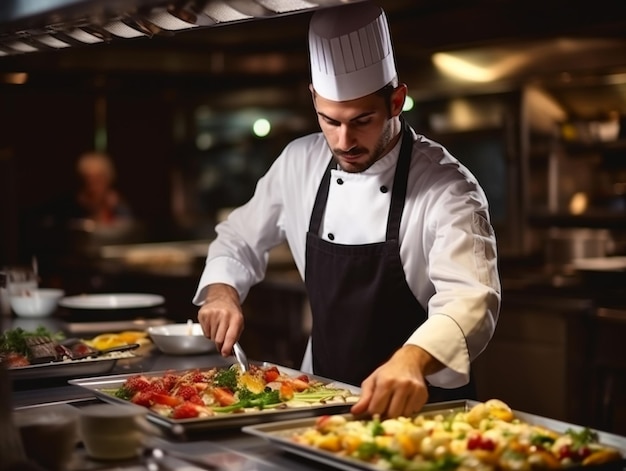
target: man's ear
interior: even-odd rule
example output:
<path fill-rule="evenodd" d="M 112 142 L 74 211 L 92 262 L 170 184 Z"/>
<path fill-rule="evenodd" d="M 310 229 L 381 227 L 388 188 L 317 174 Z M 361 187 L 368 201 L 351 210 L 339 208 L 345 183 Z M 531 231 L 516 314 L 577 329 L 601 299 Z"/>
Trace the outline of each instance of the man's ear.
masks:
<path fill-rule="evenodd" d="M 408 88 L 405 83 L 400 83 L 394 90 L 391 96 L 391 113 L 392 117 L 398 116 L 402 111 L 405 101 L 407 94 Z"/>
<path fill-rule="evenodd" d="M 309 86 L 309 88 L 311 95 L 312 100 L 314 105 L 315 105 L 316 93 L 314 88 L 313 87 L 312 83 L 310 83 Z"/>

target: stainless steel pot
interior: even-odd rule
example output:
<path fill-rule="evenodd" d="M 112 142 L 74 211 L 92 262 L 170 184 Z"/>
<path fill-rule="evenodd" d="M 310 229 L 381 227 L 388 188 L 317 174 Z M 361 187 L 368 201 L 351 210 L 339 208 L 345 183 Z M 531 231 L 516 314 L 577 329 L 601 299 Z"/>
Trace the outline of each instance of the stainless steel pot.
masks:
<path fill-rule="evenodd" d="M 603 257 L 610 255 L 614 250 L 614 241 L 609 230 L 605 229 L 579 228 L 551 228 L 548 233 L 545 245 L 545 250 L 546 264 L 549 270 L 554 273 L 558 273 L 567 272 L 572 270 L 572 261 L 576 259 Z"/>

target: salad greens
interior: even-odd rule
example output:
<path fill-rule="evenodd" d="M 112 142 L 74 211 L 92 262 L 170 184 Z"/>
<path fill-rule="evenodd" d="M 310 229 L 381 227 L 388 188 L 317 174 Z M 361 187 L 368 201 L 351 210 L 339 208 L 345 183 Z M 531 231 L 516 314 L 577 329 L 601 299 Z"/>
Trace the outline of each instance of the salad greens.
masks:
<path fill-rule="evenodd" d="M 65 338 L 64 334 L 61 332 L 52 332 L 43 326 L 39 326 L 33 331 L 27 331 L 19 327 L 0 333 L 0 354 L 17 353 L 24 356 L 28 356 L 28 348 L 26 342 L 27 337 L 41 336 L 48 336 L 53 340 L 59 341 Z"/>

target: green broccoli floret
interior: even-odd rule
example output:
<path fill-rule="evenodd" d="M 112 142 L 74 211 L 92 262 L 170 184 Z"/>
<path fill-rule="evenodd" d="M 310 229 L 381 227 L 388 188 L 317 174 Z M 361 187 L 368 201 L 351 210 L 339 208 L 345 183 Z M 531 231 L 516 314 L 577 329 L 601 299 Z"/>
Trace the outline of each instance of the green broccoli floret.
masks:
<path fill-rule="evenodd" d="M 118 398 L 126 400 L 130 400 L 133 396 L 133 394 L 129 389 L 124 386 L 119 387 L 121 388 L 116 389 L 113 393 L 114 396 Z"/>
<path fill-rule="evenodd" d="M 248 408 L 254 408 L 263 409 L 281 404 L 279 393 L 279 391 L 266 389 L 265 391 L 258 393 L 254 393 L 246 388 L 240 388 L 237 392 L 238 401 L 230 406 L 218 407 L 212 408 L 217 412 L 230 412 L 241 409 Z"/>

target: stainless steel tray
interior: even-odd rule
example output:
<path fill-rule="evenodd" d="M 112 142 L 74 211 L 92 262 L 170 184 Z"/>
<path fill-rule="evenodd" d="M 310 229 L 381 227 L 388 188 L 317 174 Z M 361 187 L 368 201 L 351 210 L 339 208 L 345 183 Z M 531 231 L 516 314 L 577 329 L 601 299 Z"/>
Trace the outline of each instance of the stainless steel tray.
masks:
<path fill-rule="evenodd" d="M 264 423 L 282 420 L 318 416 L 316 415 L 348 412 L 353 402 L 349 401 L 342 403 L 323 404 L 283 409 L 271 409 L 202 418 L 184 419 L 171 419 L 150 411 L 147 417 L 150 422 L 169 431 L 173 435 L 182 437 L 190 433 L 238 427 L 259 423 Z M 138 373 L 127 374 L 75 379 L 68 381 L 68 383 L 88 389 L 99 399 L 105 402 L 126 404 L 129 402 L 111 395 L 103 390 L 118 388 L 130 377 Z M 355 395 L 360 394 L 360 388 L 314 375 L 308 376 L 325 384 L 348 390 Z M 296 377 L 304 372 L 268 362 L 258 362 L 252 361 L 251 364 L 265 367 L 276 366 L 282 373 Z M 166 370 L 162 371 L 148 372 L 142 373 L 151 376 L 161 376 L 173 370 Z M 174 370 L 173 373 L 181 373 L 188 370 Z"/>
<path fill-rule="evenodd" d="M 71 361 L 65 361 L 46 363 L 10 368 L 9 370 L 11 378 L 18 381 L 24 380 L 58 378 L 75 378 L 83 376 L 89 376 L 106 374 L 112 370 L 118 360 L 123 358 L 95 358 Z"/>
<path fill-rule="evenodd" d="M 293 442 L 290 438 L 292 434 L 314 426 L 316 419 L 311 417 L 300 419 L 286 420 L 279 423 L 257 424 L 251 424 L 242 428 L 243 432 L 260 437 L 284 450 L 323 464 L 339 469 L 350 471 L 366 470 L 371 471 L 380 471 L 384 468 L 345 456 L 342 456 L 316 448 Z M 602 466 L 587 466 L 583 469 L 626 469 L 626 438 L 605 432 L 597 431 L 600 442 L 620 450 L 625 459 Z M 565 432 L 568 428 L 581 429 L 581 426 L 518 411 L 514 411 L 517 418 L 532 424 L 542 425 L 557 432 Z M 442 413 L 446 414 L 458 411 L 467 411 L 479 402 L 469 400 L 427 404 L 422 411 L 425 415 Z M 351 414 L 343 414 L 346 418 L 351 419 Z"/>

